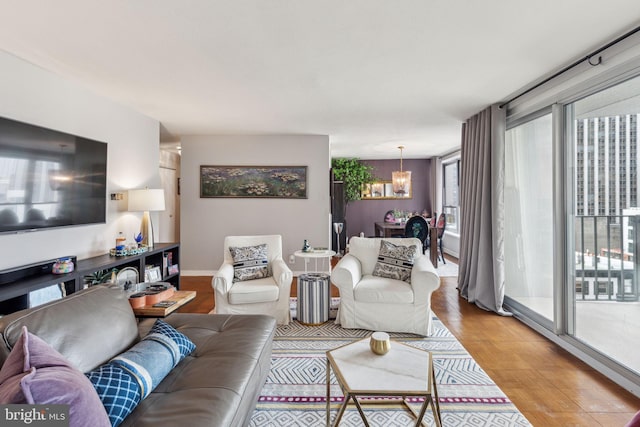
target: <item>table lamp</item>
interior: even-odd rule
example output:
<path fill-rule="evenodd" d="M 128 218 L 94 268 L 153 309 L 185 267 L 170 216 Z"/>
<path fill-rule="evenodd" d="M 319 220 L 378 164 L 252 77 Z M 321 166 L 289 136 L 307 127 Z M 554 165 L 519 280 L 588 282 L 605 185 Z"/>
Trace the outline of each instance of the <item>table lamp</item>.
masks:
<path fill-rule="evenodd" d="M 140 230 L 143 237 L 141 244 L 145 244 L 149 247 L 153 247 L 154 243 L 153 232 L 153 228 L 149 212 L 152 211 L 163 211 L 165 208 L 164 189 L 146 189 L 128 190 L 128 211 L 135 212 L 143 211 L 143 215 Z"/>

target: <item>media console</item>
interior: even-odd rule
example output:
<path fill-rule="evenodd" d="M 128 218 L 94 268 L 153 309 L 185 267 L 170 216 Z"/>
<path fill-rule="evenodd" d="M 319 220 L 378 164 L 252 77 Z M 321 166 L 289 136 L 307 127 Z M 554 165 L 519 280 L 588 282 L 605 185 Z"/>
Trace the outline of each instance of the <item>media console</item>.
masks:
<path fill-rule="evenodd" d="M 179 265 L 179 243 L 156 243 L 152 249 L 141 254 L 117 257 L 106 254 L 76 261 L 74 271 L 66 274 L 51 274 L 51 265 L 56 260 L 50 260 L 2 271 L 0 289 L 0 315 L 18 311 L 29 307 L 28 294 L 33 291 L 57 284 L 63 285 L 67 295 L 85 288 L 85 276 L 89 276 L 97 272 L 119 270 L 128 267 L 134 267 L 139 273 L 138 281 L 143 282 L 146 269 L 152 267 L 160 267 L 162 281 L 171 283 L 178 290 L 180 286 L 180 279 L 179 272 L 169 272 L 165 264 L 165 259 L 170 256 L 173 265 Z"/>

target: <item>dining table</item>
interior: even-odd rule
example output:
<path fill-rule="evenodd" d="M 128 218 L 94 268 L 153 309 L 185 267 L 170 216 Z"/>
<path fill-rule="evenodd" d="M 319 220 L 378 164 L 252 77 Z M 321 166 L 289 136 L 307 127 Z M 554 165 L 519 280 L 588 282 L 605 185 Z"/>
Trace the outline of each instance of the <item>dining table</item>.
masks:
<path fill-rule="evenodd" d="M 392 237 L 396 235 L 404 235 L 405 223 L 385 222 L 375 222 L 375 237 Z"/>

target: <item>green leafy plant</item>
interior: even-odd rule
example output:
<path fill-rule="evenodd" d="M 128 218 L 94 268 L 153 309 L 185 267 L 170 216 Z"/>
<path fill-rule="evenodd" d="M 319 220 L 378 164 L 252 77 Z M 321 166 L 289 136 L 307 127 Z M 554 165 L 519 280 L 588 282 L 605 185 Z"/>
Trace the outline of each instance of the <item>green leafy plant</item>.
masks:
<path fill-rule="evenodd" d="M 84 283 L 88 285 L 88 286 L 92 286 L 104 283 L 109 283 L 113 273 L 118 271 L 118 269 L 114 268 L 110 270 L 100 270 L 88 275 L 84 275 Z"/>
<path fill-rule="evenodd" d="M 376 180 L 372 173 L 372 166 L 366 165 L 356 158 L 333 158 L 332 163 L 333 173 L 336 180 L 344 181 L 345 199 L 347 203 L 356 200 L 360 200 L 363 185 Z"/>

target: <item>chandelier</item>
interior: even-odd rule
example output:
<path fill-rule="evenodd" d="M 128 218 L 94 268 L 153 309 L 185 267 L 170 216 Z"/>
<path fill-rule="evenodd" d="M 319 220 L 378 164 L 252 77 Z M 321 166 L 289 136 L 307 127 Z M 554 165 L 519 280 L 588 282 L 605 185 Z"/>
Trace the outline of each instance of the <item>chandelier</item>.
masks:
<path fill-rule="evenodd" d="M 394 193 L 404 195 L 409 193 L 409 189 L 411 181 L 411 171 L 403 171 L 402 154 L 402 150 L 405 148 L 402 145 L 398 147 L 400 150 L 400 171 L 396 171 L 392 172 L 392 184 Z"/>

